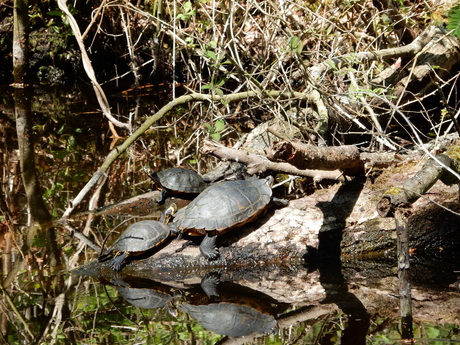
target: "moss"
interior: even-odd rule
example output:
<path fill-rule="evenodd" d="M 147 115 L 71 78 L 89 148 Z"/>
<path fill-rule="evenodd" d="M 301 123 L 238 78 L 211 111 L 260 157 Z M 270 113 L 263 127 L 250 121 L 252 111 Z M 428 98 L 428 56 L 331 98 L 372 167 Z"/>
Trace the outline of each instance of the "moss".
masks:
<path fill-rule="evenodd" d="M 385 191 L 384 195 L 401 195 L 404 191 L 402 188 L 398 187 L 392 187 L 394 188 L 390 188 Z"/>
<path fill-rule="evenodd" d="M 452 167 L 458 174 L 460 171 L 460 145 L 453 145 L 449 147 L 449 149 L 444 153 L 451 158 L 452 162 Z"/>

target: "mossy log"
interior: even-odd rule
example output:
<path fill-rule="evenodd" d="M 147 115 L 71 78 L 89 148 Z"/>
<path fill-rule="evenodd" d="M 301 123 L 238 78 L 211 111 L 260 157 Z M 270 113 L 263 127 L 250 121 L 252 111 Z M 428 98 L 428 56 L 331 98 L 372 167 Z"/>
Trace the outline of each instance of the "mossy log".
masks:
<path fill-rule="evenodd" d="M 411 204 L 426 193 L 439 180 L 446 184 L 450 184 L 459 183 L 459 179 L 450 172 L 453 172 L 458 174 L 460 170 L 457 169 L 460 165 L 458 158 L 458 154 L 459 146 L 453 146 L 444 154 L 439 154 L 434 158 L 430 158 L 413 177 L 409 179 L 400 187 L 394 187 L 387 189 L 377 205 L 378 213 L 383 217 L 392 216 L 395 209 L 400 205 L 407 204 Z"/>

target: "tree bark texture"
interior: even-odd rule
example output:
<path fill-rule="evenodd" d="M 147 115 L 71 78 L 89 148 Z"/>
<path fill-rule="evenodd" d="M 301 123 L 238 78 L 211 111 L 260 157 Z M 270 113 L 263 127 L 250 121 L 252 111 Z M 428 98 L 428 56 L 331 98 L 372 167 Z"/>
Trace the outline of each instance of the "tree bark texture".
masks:
<path fill-rule="evenodd" d="M 319 147 L 298 142 L 286 141 L 279 141 L 272 145 L 268 158 L 277 161 L 284 161 L 289 163 L 300 169 L 304 169 L 333 170 L 340 169 L 344 171 L 346 175 L 353 175 L 362 174 L 364 165 L 360 158 L 359 149 L 355 146 L 349 145 L 345 145 L 334 147 Z"/>
<path fill-rule="evenodd" d="M 401 326 L 402 338 L 409 340 L 413 338 L 412 317 L 412 307 L 411 290 L 410 277 L 409 238 L 409 227 L 408 218 L 410 214 L 410 206 L 402 204 L 397 208 L 395 215 L 397 239 L 398 274 L 399 287 Z"/>
<path fill-rule="evenodd" d="M 14 82 L 17 87 L 23 87 L 26 82 L 27 84 L 28 58 L 28 0 L 14 0 L 14 10 L 13 19 L 14 23 L 13 28 L 13 74 Z"/>
<path fill-rule="evenodd" d="M 445 182 L 453 183 L 458 182 L 446 171 L 445 167 L 457 169 L 454 167 L 458 166 L 457 158 L 454 154 L 452 160 L 447 154 L 441 154 L 436 156 L 438 162 L 433 159 L 429 159 L 417 173 L 411 178 L 404 182 L 403 187 L 394 187 L 387 190 L 377 206 L 378 212 L 382 217 L 391 216 L 396 208 L 401 204 L 412 203 L 422 196 L 440 179 Z M 451 150 L 451 152 L 455 152 L 458 150 Z"/>

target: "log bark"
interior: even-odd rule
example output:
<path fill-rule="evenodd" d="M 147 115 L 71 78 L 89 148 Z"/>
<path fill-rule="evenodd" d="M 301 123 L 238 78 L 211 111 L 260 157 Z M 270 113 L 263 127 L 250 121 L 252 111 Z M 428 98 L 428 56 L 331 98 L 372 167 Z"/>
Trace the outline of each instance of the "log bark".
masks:
<path fill-rule="evenodd" d="M 202 149 L 202 153 L 212 155 L 224 160 L 230 160 L 245 164 L 247 167 L 247 172 L 250 174 L 261 174 L 268 171 L 272 171 L 283 172 L 289 174 L 314 178 L 317 182 L 324 179 L 339 180 L 343 180 L 342 172 L 337 170 L 327 171 L 308 169 L 300 169 L 289 163 L 283 162 L 274 162 L 269 160 L 264 156 L 254 154 L 246 151 L 220 146 L 210 142 L 206 142 Z"/>
<path fill-rule="evenodd" d="M 454 163 L 457 157 L 453 154 L 454 160 L 445 154 L 436 155 L 437 160 L 429 159 L 416 174 L 416 175 L 406 181 L 405 182 L 402 187 L 394 187 L 387 190 L 377 205 L 378 213 L 383 217 L 392 216 L 395 210 L 399 205 L 412 203 L 422 196 L 439 180 L 450 183 L 460 182 L 450 174 L 445 168 L 452 168 L 456 169 L 458 162 Z M 450 152 L 455 152 L 458 150 L 450 150 Z"/>
<path fill-rule="evenodd" d="M 222 257 L 215 261 L 208 261 L 202 258 L 198 248 L 202 237 L 192 237 L 172 238 L 166 246 L 144 260 L 133 261 L 124 268 L 127 272 L 134 273 L 139 271 L 158 272 L 165 271 L 169 274 L 179 267 L 191 270 L 204 270 L 214 267 L 266 267 L 273 264 L 290 266 L 304 263 L 308 253 L 307 248 L 313 248 L 321 254 L 349 262 L 359 260 L 378 259 L 396 263 L 396 227 L 392 218 L 379 218 L 374 206 L 380 197 L 382 186 L 395 184 L 403 175 L 405 179 L 417 167 L 413 167 L 410 171 L 396 173 L 391 168 L 381 177 L 376 180 L 363 182 L 356 180 L 340 185 L 334 185 L 304 198 L 290 201 L 288 207 L 278 208 L 274 205 L 263 217 L 241 228 L 218 237 L 218 246 Z M 413 214 L 409 220 L 411 252 L 417 253 L 417 259 L 435 258 L 439 260 L 454 257 L 460 243 L 457 215 L 432 203 L 443 203 L 445 207 L 458 211 L 457 198 L 457 187 L 447 186 L 438 181 L 431 189 L 430 200 L 423 198 L 413 204 Z"/>
<path fill-rule="evenodd" d="M 336 147 L 319 147 L 298 142 L 284 141 L 280 141 L 273 144 L 268 154 L 268 158 L 277 161 L 284 161 L 289 163 L 300 169 L 336 170 L 338 169 L 343 170 L 345 175 L 353 176 L 363 174 L 363 170 L 364 166 L 357 147 L 352 145 L 344 145 Z"/>

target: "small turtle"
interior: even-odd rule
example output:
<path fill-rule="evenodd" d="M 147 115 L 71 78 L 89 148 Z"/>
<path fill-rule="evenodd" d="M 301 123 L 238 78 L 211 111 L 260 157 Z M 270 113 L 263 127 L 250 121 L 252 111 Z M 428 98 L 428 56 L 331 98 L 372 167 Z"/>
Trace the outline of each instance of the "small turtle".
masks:
<path fill-rule="evenodd" d="M 119 271 L 125 259 L 129 256 L 139 255 L 163 243 L 174 231 L 170 226 L 160 222 L 152 220 L 144 220 L 132 224 L 126 229 L 107 251 L 106 251 L 99 257 L 99 261 L 103 261 L 114 253 L 110 265 L 113 270 Z"/>
<path fill-rule="evenodd" d="M 178 231 L 192 235 L 206 235 L 201 243 L 200 248 L 202 255 L 208 259 L 213 260 L 219 258 L 219 253 L 216 247 L 216 235 L 226 232 L 228 230 L 241 226 L 253 220 L 263 212 L 272 199 L 272 187 L 274 179 L 271 175 L 265 179 L 259 179 L 255 177 L 246 180 L 226 181 L 217 183 L 211 186 L 206 189 L 186 207 L 179 210 L 174 216 L 172 226 L 177 228 Z"/>
<path fill-rule="evenodd" d="M 177 195 L 186 194 L 195 195 L 201 193 L 207 186 L 201 175 L 191 170 L 177 167 L 164 170 L 157 173 L 146 167 L 145 169 L 149 174 L 153 182 L 157 189 L 161 190 L 161 197 L 158 203 L 163 203 L 168 195 Z"/>
<path fill-rule="evenodd" d="M 152 288 L 141 288 L 121 287 L 116 287 L 116 288 L 120 295 L 128 302 L 132 305 L 144 309 L 148 309 L 165 308 L 172 316 L 177 316 L 174 310 L 172 303 L 173 295 L 160 290 L 156 290 Z"/>

